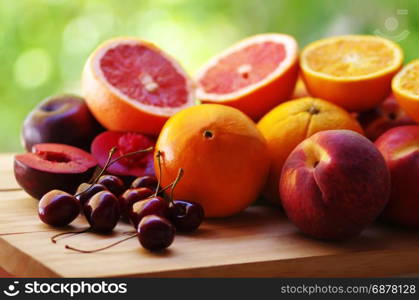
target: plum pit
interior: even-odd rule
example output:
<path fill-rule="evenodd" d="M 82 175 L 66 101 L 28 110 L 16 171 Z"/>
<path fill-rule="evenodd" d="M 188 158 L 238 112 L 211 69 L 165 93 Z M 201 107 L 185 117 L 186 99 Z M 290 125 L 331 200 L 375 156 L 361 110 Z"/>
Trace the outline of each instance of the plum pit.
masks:
<path fill-rule="evenodd" d="M 51 151 L 47 151 L 37 150 L 35 154 L 42 159 L 45 160 L 52 162 L 62 163 L 66 163 L 71 162 L 71 158 L 67 155 L 64 153 L 57 152 Z"/>

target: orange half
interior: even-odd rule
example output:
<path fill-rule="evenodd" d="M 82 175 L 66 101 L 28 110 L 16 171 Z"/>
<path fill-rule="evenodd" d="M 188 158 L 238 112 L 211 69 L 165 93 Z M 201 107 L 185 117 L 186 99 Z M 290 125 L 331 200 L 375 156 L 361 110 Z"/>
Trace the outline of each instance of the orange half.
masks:
<path fill-rule="evenodd" d="M 417 122 L 419 122 L 419 59 L 417 59 L 408 64 L 393 78 L 392 85 L 392 89 L 395 97 L 399 104 L 406 113 L 413 119 Z"/>
<path fill-rule="evenodd" d="M 403 62 L 403 54 L 401 48 L 395 43 L 387 39 L 375 36 L 363 35 L 348 35 L 324 39 L 311 43 L 301 52 L 301 66 L 303 78 L 309 92 L 312 96 L 321 98 L 334 103 L 350 111 L 363 111 L 373 108 L 385 99 L 391 91 L 391 80 L 401 67 Z"/>

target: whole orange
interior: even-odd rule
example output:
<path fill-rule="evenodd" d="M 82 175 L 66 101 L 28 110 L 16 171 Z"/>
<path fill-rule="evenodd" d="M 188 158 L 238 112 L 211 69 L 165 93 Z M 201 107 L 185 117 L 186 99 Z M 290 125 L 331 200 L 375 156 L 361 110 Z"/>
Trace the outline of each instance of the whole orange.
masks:
<path fill-rule="evenodd" d="M 271 201 L 279 203 L 278 188 L 278 183 L 281 173 L 283 165 L 287 157 L 298 144 L 315 133 L 323 130 L 342 129 L 346 129 L 355 131 L 359 133 L 364 133 L 358 122 L 347 112 L 343 109 L 329 102 L 316 98 L 306 97 L 282 103 L 272 110 L 259 121 L 258 127 L 266 139 L 272 163 L 269 176 L 266 195 Z"/>
<path fill-rule="evenodd" d="M 161 152 L 162 182 L 163 186 L 170 184 L 175 178 L 180 167 L 184 170 L 184 176 L 174 190 L 174 198 L 198 202 L 202 205 L 207 217 L 227 217 L 242 211 L 257 198 L 265 184 L 269 169 L 270 162 L 265 139 L 259 131 L 253 121 L 240 111 L 232 107 L 215 104 L 202 104 L 184 110 L 174 115 L 168 120 L 163 128 L 156 144 L 156 152 Z M 156 155 L 155 166 L 157 177 L 160 174 Z"/>

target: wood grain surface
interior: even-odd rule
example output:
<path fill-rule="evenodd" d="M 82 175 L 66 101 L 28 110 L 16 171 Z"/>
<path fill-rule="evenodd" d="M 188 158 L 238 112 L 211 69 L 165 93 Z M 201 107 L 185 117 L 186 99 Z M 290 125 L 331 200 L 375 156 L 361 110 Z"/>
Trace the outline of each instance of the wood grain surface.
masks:
<path fill-rule="evenodd" d="M 56 244 L 50 243 L 50 237 L 57 232 L 85 228 L 87 224 L 82 217 L 78 218 L 71 227 L 58 231 L 41 223 L 36 215 L 37 201 L 28 196 L 24 191 L 1 191 L 0 196 L 0 234 L 20 232 L 34 232 L 24 234 L 0 235 L 0 266 L 10 273 L 17 276 L 64 277 L 211 277 L 318 277 L 341 276 L 390 276 L 413 273 L 419 273 L 419 232 L 400 229 L 383 224 L 373 224 L 358 237 L 344 242 L 328 242 L 315 240 L 304 236 L 289 222 L 281 211 L 270 207 L 254 206 L 234 217 L 221 220 L 207 220 L 195 234 L 187 235 L 177 235 L 171 247 L 165 251 L 158 253 L 151 253 L 141 248 L 137 239 L 132 239 L 111 249 L 99 253 L 87 254 L 76 253 L 64 248 L 65 244 L 90 249 L 103 246 L 125 237 L 124 231 L 133 230 L 130 226 L 121 222 L 112 235 L 83 234 L 61 240 Z M 13 177 L 11 154 L 2 154 L 0 158 L 0 189 L 17 187 Z"/>

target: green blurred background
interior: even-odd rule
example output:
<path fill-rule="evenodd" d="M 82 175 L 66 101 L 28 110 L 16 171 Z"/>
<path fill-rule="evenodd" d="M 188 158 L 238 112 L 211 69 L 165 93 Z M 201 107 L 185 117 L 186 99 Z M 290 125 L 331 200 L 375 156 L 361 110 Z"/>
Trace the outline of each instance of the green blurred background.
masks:
<path fill-rule="evenodd" d="M 407 61 L 419 56 L 419 1 L 413 0 L 278 0 L 274 1 L 252 0 L 84 0 L 0 0 L 0 152 L 22 150 L 20 143 L 20 127 L 27 113 L 42 99 L 53 94 L 64 92 L 79 92 L 79 77 L 85 61 L 89 54 L 100 42 L 113 36 L 124 35 L 138 36 L 153 41 L 174 56 L 192 74 L 207 59 L 232 43 L 246 36 L 263 32 L 282 32 L 296 36 L 301 47 L 314 40 L 333 35 L 352 33 L 365 33 L 382 35 L 398 41 L 404 49 Z"/>

